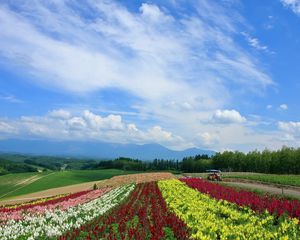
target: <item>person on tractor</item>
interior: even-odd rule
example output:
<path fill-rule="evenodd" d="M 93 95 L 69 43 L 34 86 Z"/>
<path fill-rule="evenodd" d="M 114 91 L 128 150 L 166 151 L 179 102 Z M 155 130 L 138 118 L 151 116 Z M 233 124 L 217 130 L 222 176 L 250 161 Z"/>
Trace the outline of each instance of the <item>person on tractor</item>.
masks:
<path fill-rule="evenodd" d="M 211 181 L 222 181 L 221 172 L 220 170 L 209 170 L 205 171 L 209 173 L 208 174 L 207 179 Z"/>

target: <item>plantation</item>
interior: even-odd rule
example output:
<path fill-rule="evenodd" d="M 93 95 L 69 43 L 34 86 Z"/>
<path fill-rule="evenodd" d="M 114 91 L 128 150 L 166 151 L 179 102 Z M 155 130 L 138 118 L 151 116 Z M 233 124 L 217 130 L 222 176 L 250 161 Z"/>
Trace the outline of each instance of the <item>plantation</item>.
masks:
<path fill-rule="evenodd" d="M 265 196 L 246 191 L 238 191 L 234 189 L 196 178 L 187 178 L 175 179 L 168 173 L 155 173 L 151 182 L 151 174 L 137 174 L 113 178 L 116 183 L 109 186 L 99 186 L 99 189 L 55 196 L 36 200 L 32 202 L 0 207 L 0 239 L 58 239 L 62 240 L 73 239 L 151 239 L 155 240 L 162 239 L 299 239 L 300 231 L 299 221 L 300 217 L 300 202 L 296 200 L 289 200 L 277 197 Z"/>

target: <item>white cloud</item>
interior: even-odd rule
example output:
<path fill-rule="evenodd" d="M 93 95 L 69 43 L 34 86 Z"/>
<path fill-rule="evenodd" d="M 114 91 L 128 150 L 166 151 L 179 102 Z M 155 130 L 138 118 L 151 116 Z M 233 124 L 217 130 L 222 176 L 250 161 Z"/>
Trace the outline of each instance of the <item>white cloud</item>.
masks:
<path fill-rule="evenodd" d="M 279 107 L 280 110 L 287 110 L 288 109 L 288 105 L 286 104 L 281 104 Z"/>
<path fill-rule="evenodd" d="M 281 0 L 281 2 L 285 7 L 289 8 L 296 14 L 300 15 L 300 0 Z"/>
<path fill-rule="evenodd" d="M 15 96 L 10 94 L 3 94 L 5 95 L 0 95 L 0 100 L 2 100 L 12 103 L 23 103 L 23 101 Z"/>
<path fill-rule="evenodd" d="M 249 45 L 257 50 L 268 52 L 269 52 L 268 47 L 266 45 L 262 45 L 259 41 L 258 39 L 253 37 L 249 34 L 245 32 L 241 32 L 241 33 L 245 38 Z"/>
<path fill-rule="evenodd" d="M 80 97 L 106 89 L 116 88 L 127 95 L 123 99 L 121 94 L 115 97 L 120 101 L 127 102 L 127 96 L 133 96 L 137 101 L 131 104 L 129 111 L 134 111 L 130 119 L 144 120 L 128 122 L 122 118 L 124 109 L 109 109 L 110 105 L 104 106 L 112 115 L 103 116 L 87 111 L 76 115 L 58 110 L 51 111 L 47 116 L 23 118 L 12 122 L 23 135 L 45 136 L 49 138 L 94 139 L 108 141 L 145 143 L 143 142 L 156 142 L 176 148 L 191 146 L 199 146 L 199 136 L 195 139 L 192 133 L 203 133 L 202 144 L 215 143 L 214 149 L 226 148 L 238 143 L 246 145 L 251 141 L 256 143 L 259 137 L 248 139 L 248 130 L 241 124 L 247 119 L 235 110 L 214 110 L 234 107 L 236 97 L 246 97 L 250 94 L 261 93 L 266 87 L 275 84 L 255 56 L 241 47 L 235 39 L 240 33 L 240 26 L 244 24 L 244 19 L 232 8 L 225 8 L 222 3 L 205 0 L 192 2 L 191 10 L 196 9 L 192 14 L 185 14 L 180 1 L 174 4 L 175 9 L 170 11 L 160 2 L 156 4 L 143 3 L 136 12 L 126 7 L 119 1 L 84 1 L 85 7 L 81 6 L 79 1 L 66 1 L 40 1 L 0 4 L 0 60 L 19 69 L 21 74 L 29 74 L 35 84 L 51 90 L 70 93 Z M 211 118 L 213 111 L 215 123 L 203 124 L 199 120 Z M 230 123 L 225 126 L 215 122 Z M 233 126 L 236 133 L 237 137 L 232 134 Z M 213 136 L 216 131 L 220 137 Z M 150 119 L 152 126 L 146 121 Z M 240 88 L 244 90 L 241 96 Z"/>
<path fill-rule="evenodd" d="M 139 8 L 142 15 L 144 17 L 148 20 L 149 19 L 152 21 L 158 22 L 159 21 L 166 21 L 171 20 L 173 19 L 169 16 L 166 16 L 160 9 L 157 5 L 145 3 L 142 3 L 141 7 Z"/>
<path fill-rule="evenodd" d="M 14 125 L 10 123 L 0 119 L 0 133 L 5 134 L 17 134 L 18 132 L 17 128 L 13 126 Z"/>
<path fill-rule="evenodd" d="M 287 122 L 279 121 L 277 125 L 278 125 L 278 129 L 280 130 L 280 140 L 284 143 L 282 144 L 292 146 L 296 147 L 299 147 L 300 141 L 300 122 L 292 121 Z"/>
<path fill-rule="evenodd" d="M 219 143 L 220 138 L 218 134 L 217 133 L 213 133 L 206 132 L 198 134 L 200 138 L 201 142 L 204 146 L 211 147 L 212 147 Z"/>
<path fill-rule="evenodd" d="M 273 108 L 273 106 L 272 105 L 268 105 L 267 104 L 266 109 L 268 109 L 268 110 Z"/>
<path fill-rule="evenodd" d="M 189 102 L 185 96 L 189 96 L 192 101 L 202 100 L 210 108 L 221 107 L 227 99 L 218 94 L 218 88 L 223 90 L 224 96 L 228 96 L 229 90 L 226 85 L 232 81 L 243 85 L 244 89 L 251 90 L 272 84 L 271 78 L 256 64 L 257 60 L 244 51 L 233 41 L 236 30 L 235 22 L 231 18 L 231 14 L 221 7 L 208 1 L 201 1 L 194 4 L 197 11 L 193 16 L 179 15 L 175 18 L 168 12 L 158 5 L 142 3 L 138 12 L 132 12 L 117 2 L 113 1 L 100 2 L 90 1 L 88 4 L 94 18 L 86 21 L 84 8 L 80 8 L 80 3 L 51 2 L 56 11 L 52 11 L 50 5 L 38 0 L 29 4 L 23 3 L 17 6 L 21 9 L 17 14 L 11 7 L 0 6 L 0 26 L 2 30 L 0 34 L 1 55 L 11 62 L 21 65 L 27 72 L 34 76 L 36 83 L 52 87 L 58 90 L 85 93 L 111 87 L 119 88 L 145 100 L 155 107 L 157 102 L 174 101 L 177 97 L 182 102 Z M 73 8 L 82 10 L 75 12 Z M 196 89 L 206 89 L 200 92 Z"/>
<path fill-rule="evenodd" d="M 85 110 L 83 114 L 83 116 L 85 120 L 89 125 L 92 128 L 96 130 L 106 129 L 106 130 L 110 129 L 111 130 L 122 130 L 124 127 L 124 125 L 122 121 L 122 117 L 119 115 L 115 115 L 111 114 L 104 118 L 99 115 L 93 113 L 87 110 Z"/>
<path fill-rule="evenodd" d="M 241 115 L 238 111 L 234 110 L 218 110 L 214 113 L 213 118 L 213 120 L 218 123 L 242 123 L 246 121 L 246 118 Z"/>
<path fill-rule="evenodd" d="M 300 133 L 300 122 L 294 122 L 292 121 L 288 122 L 284 122 L 280 121 L 279 123 L 278 121 L 278 128 L 281 130 L 289 132 Z"/>
<path fill-rule="evenodd" d="M 1 137 L 11 138 L 20 137 L 47 138 L 61 140 L 87 140 L 109 142 L 134 143 L 159 143 L 175 149 L 188 147 L 193 145 L 186 142 L 182 137 L 175 135 L 171 132 L 165 130 L 160 126 L 156 125 L 145 130 L 141 130 L 133 123 L 125 123 L 120 115 L 115 115 L 111 114 L 103 117 L 88 110 L 83 111 L 82 114 L 77 115 L 73 115 L 68 111 L 61 109 L 57 110 L 54 110 L 45 116 L 24 116 L 19 119 L 12 121 L 10 120 L 0 119 L 0 133 Z"/>
<path fill-rule="evenodd" d="M 71 113 L 68 111 L 61 109 L 57 109 L 59 110 L 53 110 L 48 113 L 49 116 L 54 118 L 63 119 L 69 119 L 71 117 Z"/>

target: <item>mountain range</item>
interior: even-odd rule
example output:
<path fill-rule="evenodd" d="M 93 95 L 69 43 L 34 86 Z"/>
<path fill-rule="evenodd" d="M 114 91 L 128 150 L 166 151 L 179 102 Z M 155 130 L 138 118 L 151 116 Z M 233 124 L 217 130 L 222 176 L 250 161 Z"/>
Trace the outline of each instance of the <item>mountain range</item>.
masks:
<path fill-rule="evenodd" d="M 212 155 L 216 152 L 209 150 L 205 150 L 197 148 L 191 148 L 180 151 L 172 150 L 158 144 L 146 144 L 142 145 L 132 144 L 107 143 L 103 142 L 92 142 L 70 141 L 65 141 L 61 142 L 59 141 L 37 140 L 28 140 L 11 139 L 7 140 L 0 140 L 0 152 L 7 153 L 16 153 L 40 155 L 57 156 L 80 157 L 84 157 L 108 159 L 113 159 L 119 157 L 126 157 L 143 160 L 164 159 L 176 159 L 180 160 L 184 157 L 193 156 L 200 154 L 205 154 Z"/>

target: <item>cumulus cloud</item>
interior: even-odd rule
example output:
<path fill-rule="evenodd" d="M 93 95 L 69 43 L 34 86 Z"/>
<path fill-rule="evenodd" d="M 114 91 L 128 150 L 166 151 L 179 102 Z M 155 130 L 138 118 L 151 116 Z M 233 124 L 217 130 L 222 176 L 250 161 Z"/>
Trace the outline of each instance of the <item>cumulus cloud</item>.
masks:
<path fill-rule="evenodd" d="M 216 145 L 216 143 L 217 145 L 220 139 L 219 135 L 216 133 L 204 132 L 199 134 L 198 134 L 200 138 L 201 143 L 205 146 L 211 147 Z"/>
<path fill-rule="evenodd" d="M 231 109 L 233 110 L 218 110 L 214 113 L 213 118 L 214 121 L 220 123 L 242 123 L 246 121 L 246 118 L 241 115 L 238 111 Z"/>
<path fill-rule="evenodd" d="M 278 126 L 280 130 L 285 130 L 283 131 L 291 132 L 300 133 L 300 122 L 294 122 L 292 121 L 288 122 L 284 122 L 280 121 L 279 123 L 278 121 Z"/>
<path fill-rule="evenodd" d="M 53 110 L 49 112 L 48 116 L 55 118 L 62 119 L 69 119 L 71 117 L 71 113 L 68 111 L 61 109 L 57 109 L 59 110 Z"/>
<path fill-rule="evenodd" d="M 300 141 L 300 122 L 294 121 L 290 121 L 286 122 L 282 121 L 279 121 L 277 125 L 278 125 L 278 129 L 280 130 L 280 140 L 284 143 L 290 145 L 290 146 L 299 147 Z"/>
<path fill-rule="evenodd" d="M 119 115 L 115 115 L 111 114 L 106 117 L 102 117 L 87 110 L 85 110 L 83 114 L 83 116 L 85 120 L 89 125 L 92 128 L 96 130 L 104 129 L 109 130 L 122 130 L 124 127 L 124 125 L 122 121 L 122 117 Z"/>
<path fill-rule="evenodd" d="M 300 0 L 281 0 L 281 3 L 286 7 L 291 9 L 295 14 L 300 15 Z"/>
<path fill-rule="evenodd" d="M 164 130 L 161 126 L 156 125 L 147 129 L 141 130 L 133 123 L 128 123 L 124 122 L 121 116 L 112 114 L 105 116 L 99 115 L 87 110 L 78 115 L 73 115 L 68 111 L 61 109 L 51 111 L 45 116 L 24 116 L 19 119 L 13 121 L 2 119 L 0 119 L 0 136 L 8 138 L 13 138 L 23 136 L 38 138 L 44 138 L 60 140 L 86 140 L 110 142 L 133 143 L 160 143 L 173 148 L 192 146 L 181 137 L 173 134 L 172 132 Z"/>

